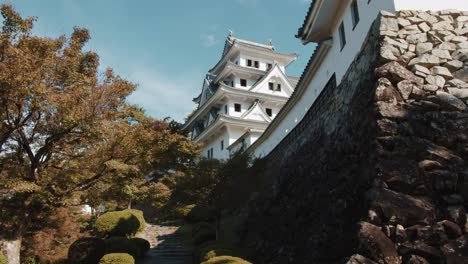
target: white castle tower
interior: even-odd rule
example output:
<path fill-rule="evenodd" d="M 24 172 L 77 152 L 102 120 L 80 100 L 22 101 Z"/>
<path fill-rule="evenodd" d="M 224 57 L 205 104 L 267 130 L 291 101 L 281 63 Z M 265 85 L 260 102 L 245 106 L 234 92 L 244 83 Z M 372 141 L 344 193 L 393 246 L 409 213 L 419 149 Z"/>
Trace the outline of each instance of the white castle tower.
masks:
<path fill-rule="evenodd" d="M 276 52 L 271 42 L 266 45 L 234 38 L 231 31 L 227 38 L 221 59 L 206 75 L 201 92 L 194 100 L 198 107 L 186 122 L 184 129 L 191 131 L 191 139 L 197 143 L 201 143 L 204 147 L 202 155 L 207 158 L 226 159 L 235 151 L 250 146 L 264 131 L 290 97 L 298 81 L 296 77 L 286 76 L 285 68 L 297 58 L 297 54 L 285 54 Z"/>

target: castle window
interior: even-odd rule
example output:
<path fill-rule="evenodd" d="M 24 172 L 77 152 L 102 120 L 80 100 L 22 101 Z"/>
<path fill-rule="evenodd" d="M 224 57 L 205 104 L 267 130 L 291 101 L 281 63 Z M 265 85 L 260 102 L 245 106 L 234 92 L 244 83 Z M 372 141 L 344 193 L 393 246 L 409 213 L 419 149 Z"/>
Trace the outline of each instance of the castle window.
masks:
<path fill-rule="evenodd" d="M 270 70 L 271 69 L 273 65 L 270 63 L 268 63 L 267 66 L 267 70 Z"/>
<path fill-rule="evenodd" d="M 255 68 L 259 68 L 259 61 L 254 61 L 254 66 Z"/>
<path fill-rule="evenodd" d="M 351 9 L 353 25 L 353 30 L 357 25 L 359 21 L 360 20 L 358 7 L 357 0 L 354 0 L 351 5 Z"/>
<path fill-rule="evenodd" d="M 226 115 L 228 112 L 228 108 L 226 104 L 224 107 L 224 111 Z"/>
<path fill-rule="evenodd" d="M 281 84 L 277 84 L 277 88 L 276 91 L 281 91 Z"/>
<path fill-rule="evenodd" d="M 248 59 L 247 62 L 247 66 L 251 67 L 252 65 L 252 60 Z"/>
<path fill-rule="evenodd" d="M 224 142 L 225 141 L 221 140 L 221 150 L 224 150 Z"/>
<path fill-rule="evenodd" d="M 266 108 L 266 111 L 267 115 L 271 117 L 272 115 L 272 109 L 270 108 Z"/>
<path fill-rule="evenodd" d="M 235 112 L 241 112 L 241 104 L 236 103 L 235 105 L 234 103 Z"/>
<path fill-rule="evenodd" d="M 242 87 L 246 87 L 247 85 L 247 80 L 245 79 L 240 79 L 240 84 Z"/>
<path fill-rule="evenodd" d="M 274 83 L 270 82 L 268 83 L 269 87 L 269 90 L 272 90 L 273 92 L 274 88 Z"/>
<path fill-rule="evenodd" d="M 339 27 L 340 44 L 341 49 L 342 51 L 345 46 L 346 44 L 346 37 L 345 32 L 344 23 L 342 22 Z"/>

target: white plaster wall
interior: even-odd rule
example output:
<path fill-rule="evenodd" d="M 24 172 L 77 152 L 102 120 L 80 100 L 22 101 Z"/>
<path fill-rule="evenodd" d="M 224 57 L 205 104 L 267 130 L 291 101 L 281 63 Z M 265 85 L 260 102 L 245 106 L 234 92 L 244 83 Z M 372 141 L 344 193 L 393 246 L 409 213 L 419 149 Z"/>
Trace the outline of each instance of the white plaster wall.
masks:
<path fill-rule="evenodd" d="M 229 126 L 228 128 L 229 138 L 229 144 L 228 146 L 232 144 L 244 134 L 245 134 L 246 130 L 245 128 Z"/>
<path fill-rule="evenodd" d="M 296 125 L 304 116 L 324 87 L 332 75 L 336 73 L 337 83 L 339 84 L 348 67 L 360 50 L 363 41 L 367 35 L 371 25 L 378 15 L 381 10 L 394 12 L 394 5 L 392 0 L 371 0 L 368 4 L 368 0 L 358 0 L 358 5 L 360 20 L 354 30 L 352 28 L 352 19 L 349 5 L 345 10 L 342 19 L 344 22 L 347 43 L 341 52 L 340 42 L 337 30 L 341 22 L 336 25 L 333 36 L 333 45 L 326 57 L 302 96 L 268 138 L 254 150 L 253 154 L 257 157 L 261 157 L 267 155 Z"/>
<path fill-rule="evenodd" d="M 208 156 L 208 152 L 212 147 L 213 149 L 213 158 L 218 159 L 228 159 L 229 157 L 229 150 L 228 152 L 227 148 L 229 145 L 230 138 L 229 137 L 228 131 L 224 129 L 222 133 L 216 137 L 215 137 L 209 141 L 205 142 L 205 145 L 202 151 L 202 156 L 207 158 Z M 225 149 L 221 150 L 221 141 L 224 140 L 224 148 Z"/>
<path fill-rule="evenodd" d="M 228 109 L 228 115 L 235 117 L 240 117 L 244 112 L 248 110 L 248 109 L 251 105 L 251 103 L 249 102 L 238 100 L 230 99 L 227 101 Z M 235 106 L 233 105 L 237 103 L 241 104 L 241 112 L 236 112 L 234 107 Z"/>
<path fill-rule="evenodd" d="M 261 93 L 270 94 L 280 96 L 288 97 L 290 96 L 290 92 L 286 92 L 287 86 L 286 82 L 281 78 L 280 77 L 280 73 L 278 72 L 277 74 L 273 75 L 270 79 L 266 80 L 260 85 L 258 87 L 254 88 L 255 91 Z M 275 87 L 276 89 L 276 84 L 281 84 L 281 91 L 273 91 L 269 89 L 269 82 L 271 82 L 275 83 Z"/>
<path fill-rule="evenodd" d="M 255 84 L 257 80 L 248 79 L 247 77 L 237 76 L 235 76 L 234 81 L 234 87 L 242 89 L 249 89 Z M 242 79 L 246 79 L 247 83 L 247 86 L 245 87 L 241 86 L 240 81 Z"/>
<path fill-rule="evenodd" d="M 449 9 L 456 9 L 461 10 L 468 11 L 468 0 L 394 0 L 396 10 L 428 10 L 435 11 Z"/>

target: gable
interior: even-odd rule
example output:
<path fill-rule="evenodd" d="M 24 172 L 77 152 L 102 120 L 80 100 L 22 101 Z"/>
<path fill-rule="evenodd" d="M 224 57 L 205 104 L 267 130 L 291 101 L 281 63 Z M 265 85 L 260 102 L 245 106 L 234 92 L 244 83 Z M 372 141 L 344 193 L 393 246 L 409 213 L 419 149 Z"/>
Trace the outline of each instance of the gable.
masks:
<path fill-rule="evenodd" d="M 263 109 L 263 108 L 259 101 L 256 101 L 249 109 L 249 110 L 244 113 L 241 117 L 243 119 L 255 120 L 258 121 L 271 122 L 271 118 L 267 115 Z"/>
<path fill-rule="evenodd" d="M 277 64 L 261 79 L 249 90 L 255 92 L 275 95 L 289 97 L 292 93 L 294 89 L 289 80 Z M 277 84 L 281 84 L 281 91 L 272 91 L 269 87 L 270 82 L 274 83 L 274 88 L 277 89 Z"/>

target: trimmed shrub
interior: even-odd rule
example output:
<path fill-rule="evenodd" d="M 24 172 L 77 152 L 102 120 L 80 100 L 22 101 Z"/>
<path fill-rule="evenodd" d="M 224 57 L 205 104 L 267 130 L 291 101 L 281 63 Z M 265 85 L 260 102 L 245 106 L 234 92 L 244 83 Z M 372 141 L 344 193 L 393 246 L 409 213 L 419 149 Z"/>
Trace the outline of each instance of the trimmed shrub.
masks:
<path fill-rule="evenodd" d="M 127 211 L 131 213 L 137 218 L 139 222 L 139 226 L 138 231 L 139 232 L 143 231 L 145 229 L 146 223 L 143 212 L 141 210 L 131 209 L 126 209 L 128 210 L 124 210 L 124 212 Z"/>
<path fill-rule="evenodd" d="M 207 222 L 200 222 L 196 224 L 195 224 L 192 229 L 192 236 L 195 236 L 197 232 L 201 230 L 202 229 L 213 229 L 212 224 L 211 224 Z"/>
<path fill-rule="evenodd" d="M 252 264 L 252 263 L 237 257 L 225 256 L 218 256 L 220 257 L 215 257 L 210 259 L 206 261 L 201 263 L 202 264 Z"/>
<path fill-rule="evenodd" d="M 99 262 L 99 261 L 105 253 L 105 244 L 103 240 L 99 238 L 90 237 L 86 238 L 82 238 L 77 240 L 69 247 L 68 254 L 68 263 L 77 264 L 95 264 Z"/>
<path fill-rule="evenodd" d="M 134 259 L 138 259 L 144 257 L 148 250 L 149 250 L 150 246 L 149 242 L 143 239 L 139 238 L 114 237 L 111 237 L 105 241 L 106 246 L 105 249 L 106 254 L 113 253 L 127 253 L 134 257 Z"/>
<path fill-rule="evenodd" d="M 6 256 L 2 253 L 0 251 L 0 264 L 8 264 L 7 261 L 7 260 Z"/>
<path fill-rule="evenodd" d="M 214 228 L 210 225 L 208 223 L 208 225 L 200 223 L 200 225 L 197 225 L 196 229 L 194 229 L 193 234 L 193 244 L 195 245 L 199 245 L 205 242 L 216 239 L 216 232 Z"/>
<path fill-rule="evenodd" d="M 99 217 L 96 221 L 95 226 L 95 230 L 99 235 L 104 236 L 123 236 L 134 235 L 140 228 L 140 221 L 136 215 L 128 210 L 123 211 L 107 212 Z"/>
<path fill-rule="evenodd" d="M 100 261 L 99 260 L 99 264 L 134 264 L 135 262 L 134 258 L 130 255 L 125 253 L 111 253 L 113 254 L 108 254 L 102 257 Z"/>
<path fill-rule="evenodd" d="M 192 205 L 178 206 L 173 209 L 173 217 L 176 218 L 180 219 L 182 218 L 187 219 L 188 216 L 193 209 L 193 208 L 197 206 L 194 204 L 190 204 Z"/>
<path fill-rule="evenodd" d="M 132 256 L 133 256 L 133 258 L 137 259 L 141 256 L 141 252 L 137 244 L 136 243 L 132 243 L 129 238 L 123 237 L 111 237 L 105 241 L 106 246 L 105 249 L 106 254 L 115 253 L 126 253 Z"/>
<path fill-rule="evenodd" d="M 214 257 L 221 256 L 232 255 L 232 251 L 228 249 L 228 247 L 218 241 L 209 241 L 202 244 L 195 248 L 194 253 L 195 257 L 201 261 L 199 262 L 202 262 L 210 259 Z"/>
<path fill-rule="evenodd" d="M 213 209 L 207 206 L 203 205 L 198 205 L 194 207 L 193 207 L 191 211 L 187 214 L 186 220 L 190 223 L 194 223 L 204 221 L 209 221 L 214 219 L 215 213 Z"/>
<path fill-rule="evenodd" d="M 142 257 L 146 255 L 146 253 L 150 250 L 151 246 L 149 242 L 146 240 L 142 238 L 131 238 L 131 243 L 135 244 L 140 249 L 140 253 Z"/>

